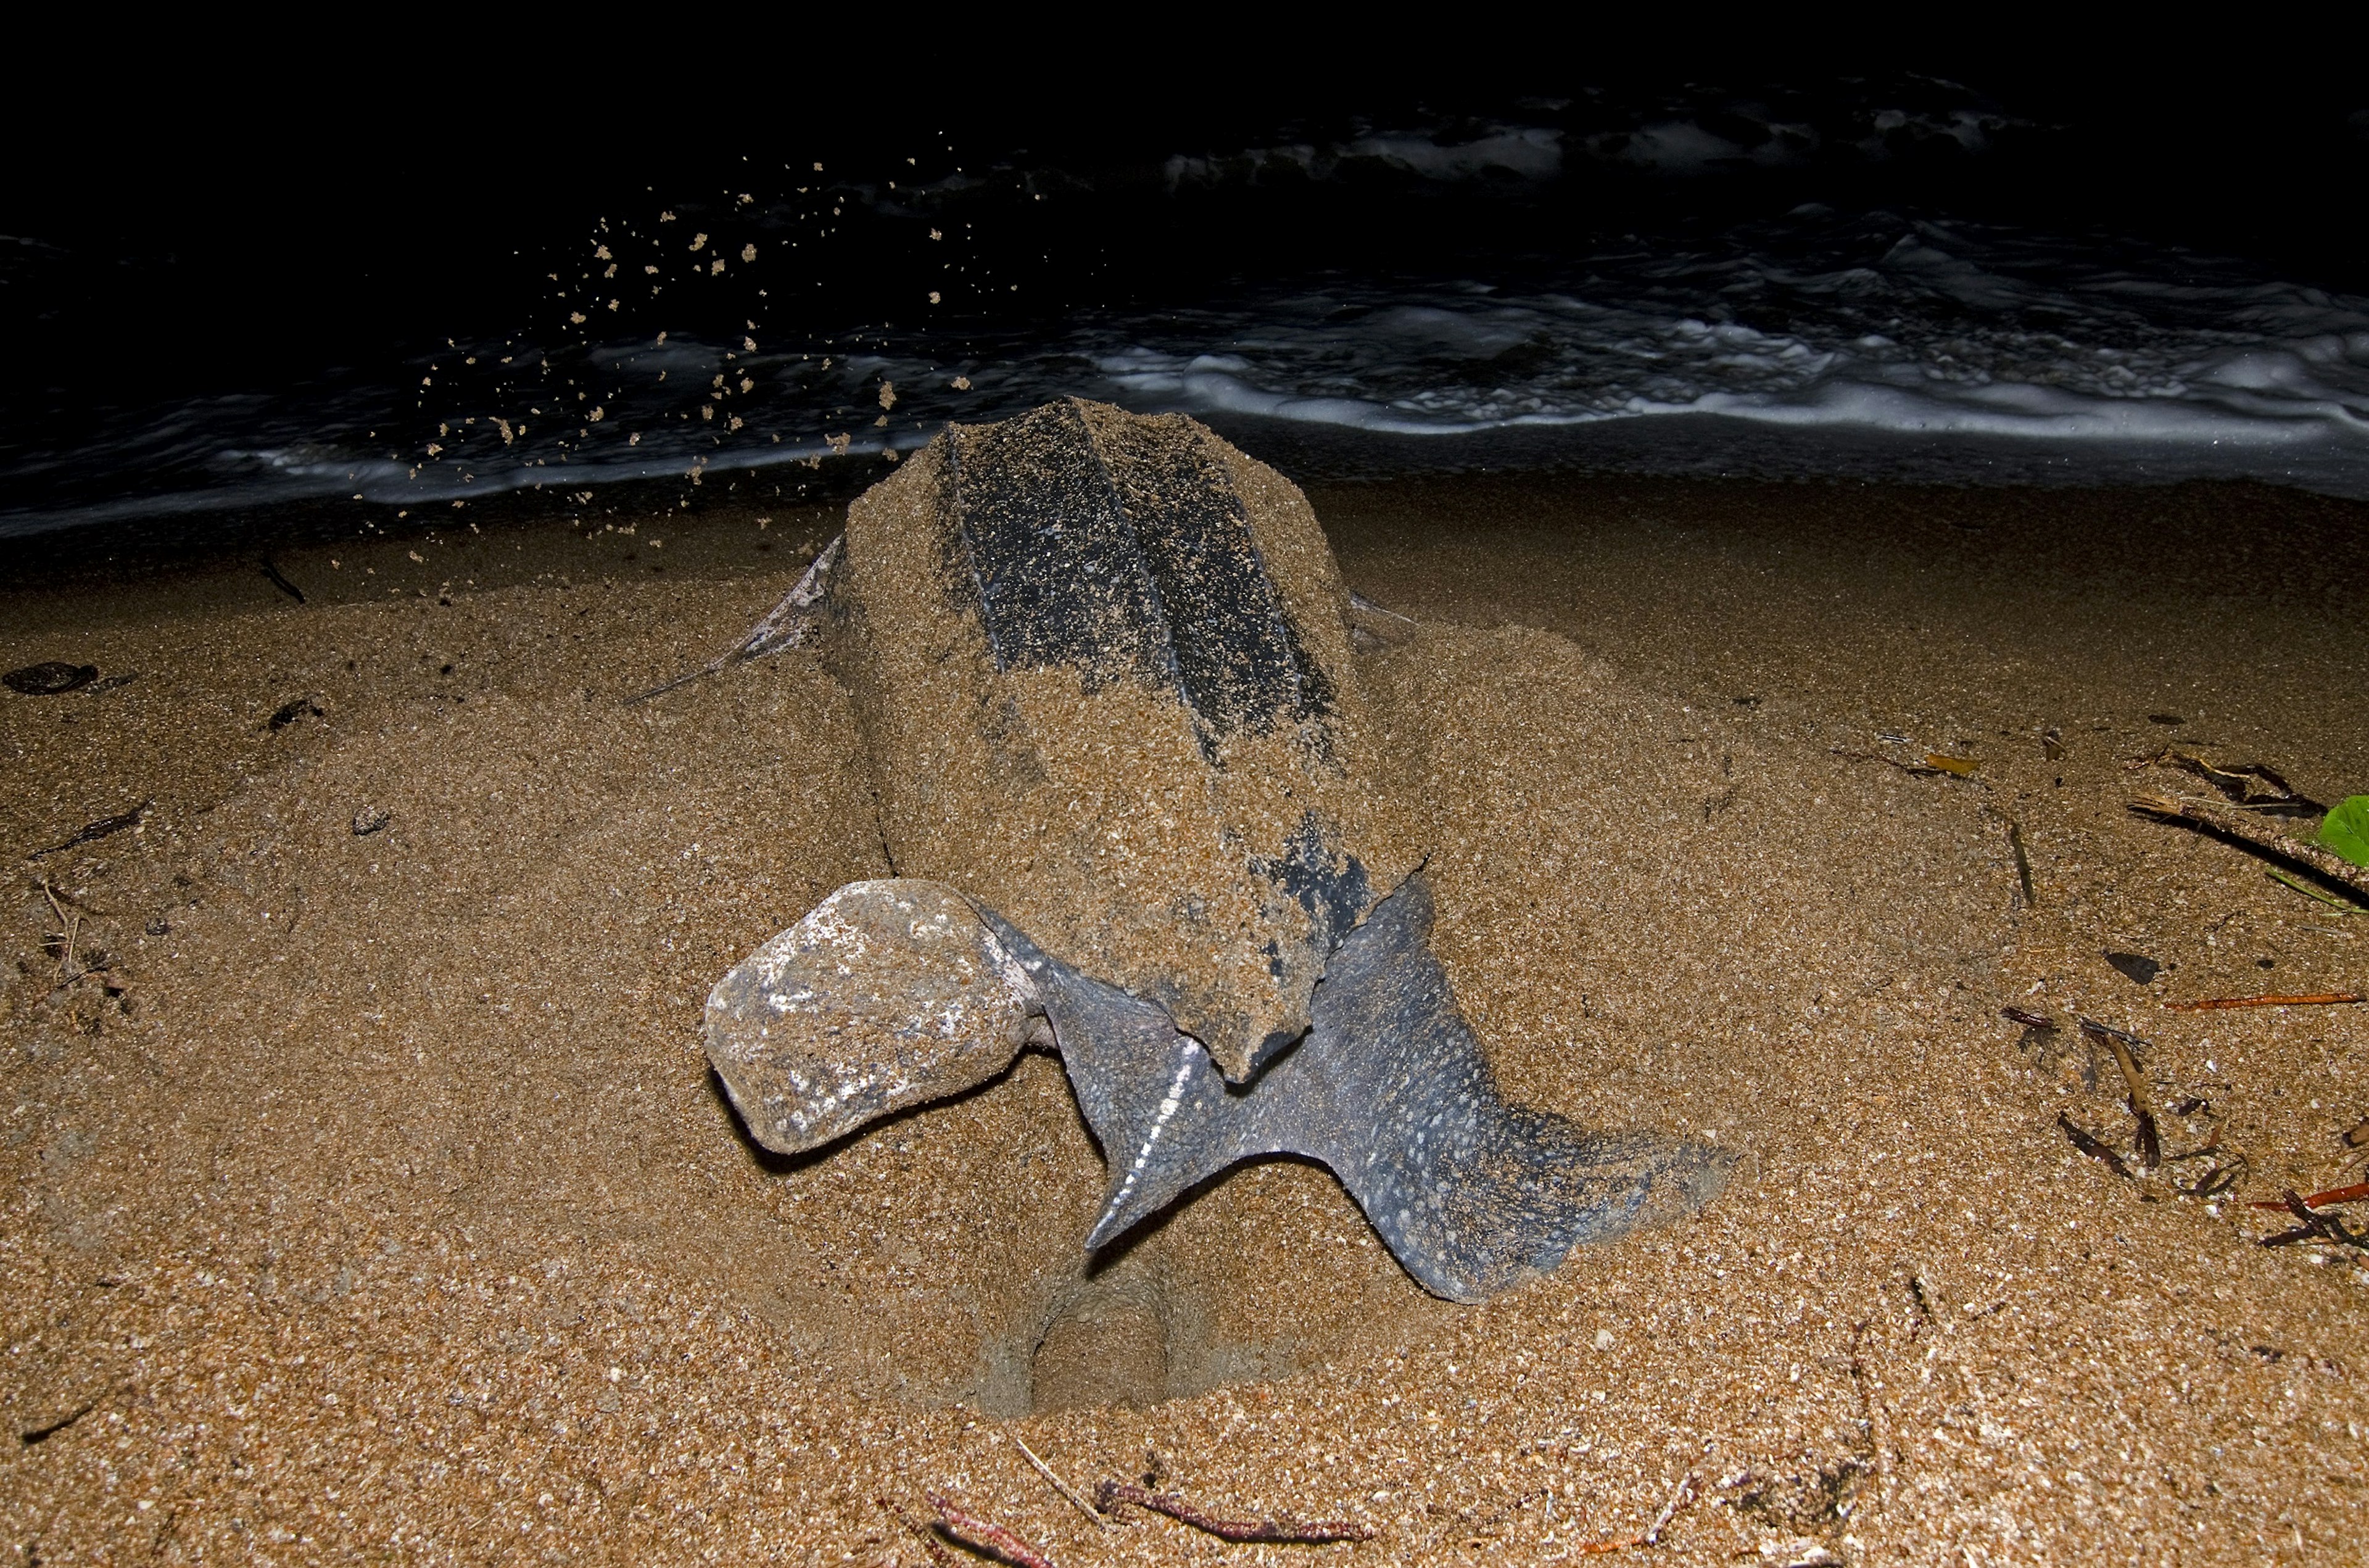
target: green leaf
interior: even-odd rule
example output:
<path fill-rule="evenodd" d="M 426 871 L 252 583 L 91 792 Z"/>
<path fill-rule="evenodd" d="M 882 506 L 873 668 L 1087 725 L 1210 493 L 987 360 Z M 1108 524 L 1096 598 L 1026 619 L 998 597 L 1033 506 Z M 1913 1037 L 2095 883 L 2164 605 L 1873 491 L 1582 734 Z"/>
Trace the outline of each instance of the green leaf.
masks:
<path fill-rule="evenodd" d="M 2350 863 L 2369 867 L 2369 795 L 2353 795 L 2344 800 L 2329 812 L 2321 824 L 2318 836 L 2318 842 Z"/>

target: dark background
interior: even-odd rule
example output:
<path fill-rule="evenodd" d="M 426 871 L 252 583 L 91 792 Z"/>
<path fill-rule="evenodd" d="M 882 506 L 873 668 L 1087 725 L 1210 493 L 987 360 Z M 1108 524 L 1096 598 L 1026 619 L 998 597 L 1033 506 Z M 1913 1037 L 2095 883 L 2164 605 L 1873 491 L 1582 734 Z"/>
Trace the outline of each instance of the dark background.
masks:
<path fill-rule="evenodd" d="M 0 394 L 0 489 L 17 452 L 54 463 L 84 419 L 136 420 L 177 397 L 284 391 L 326 372 L 385 377 L 446 341 L 549 332 L 566 306 L 545 275 L 580 264 L 601 216 L 738 212 L 736 192 L 786 204 L 796 183 L 853 194 L 830 246 L 808 248 L 805 292 L 772 300 L 768 333 L 815 338 L 898 323 L 944 253 L 919 246 L 923 226 L 957 220 L 995 289 L 949 300 L 943 324 L 982 342 L 1098 305 L 1186 305 L 1221 283 L 1377 265 L 1419 273 L 1459 258 L 1546 255 L 1614 233 L 1712 227 L 1814 200 L 2102 235 L 2254 259 L 2290 280 L 2369 292 L 2357 208 L 2369 188 L 2369 96 L 2339 41 L 2275 40 L 2295 60 L 2256 62 L 2223 40 L 2197 40 L 2180 58 L 2045 59 L 2040 40 L 1833 52 L 1741 49 L 1677 67 L 1667 49 L 1596 50 L 1567 68 L 1494 67 L 1470 53 L 1436 71 L 1356 74 L 1140 52 L 1080 63 L 964 51 L 831 50 L 829 84 L 800 64 L 713 63 L 742 46 L 719 36 L 694 69 L 659 44 L 570 61 L 456 31 L 449 56 L 363 73 L 338 57 L 148 59 L 135 71 L 19 69 L 7 125 L 14 157 L 0 205 L 0 323 L 10 370 Z M 1657 175 L 1608 157 L 1567 157 L 1562 177 L 1539 185 L 1270 179 L 1172 190 L 1166 160 L 1404 127 L 1552 126 L 1575 148 L 1672 116 L 1752 139 L 1737 103 L 1833 132 L 1806 161 Z M 1977 155 L 1912 127 L 1872 154 L 1860 145 L 1871 108 L 1906 100 L 1967 104 L 2007 122 Z M 749 299 L 716 297 L 710 325 L 680 292 L 666 305 L 676 328 L 738 332 Z M 884 200 L 886 181 L 932 186 L 960 167 L 972 183 L 916 208 Z M 1506 38 L 1505 59 L 1555 52 Z"/>

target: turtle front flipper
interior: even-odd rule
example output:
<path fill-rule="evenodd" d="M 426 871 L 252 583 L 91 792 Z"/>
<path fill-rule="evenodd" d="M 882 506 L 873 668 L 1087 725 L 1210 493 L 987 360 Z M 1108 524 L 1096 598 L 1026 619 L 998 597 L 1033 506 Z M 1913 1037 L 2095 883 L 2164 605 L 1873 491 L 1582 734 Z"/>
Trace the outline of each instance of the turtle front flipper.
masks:
<path fill-rule="evenodd" d="M 1031 977 L 961 896 L 943 884 L 916 879 L 883 879 L 847 884 L 726 975 L 709 995 L 704 1024 L 707 1053 L 752 1137 L 777 1153 L 808 1150 L 897 1110 L 964 1092 L 1001 1073 L 1042 1029 L 1042 1012 Z"/>

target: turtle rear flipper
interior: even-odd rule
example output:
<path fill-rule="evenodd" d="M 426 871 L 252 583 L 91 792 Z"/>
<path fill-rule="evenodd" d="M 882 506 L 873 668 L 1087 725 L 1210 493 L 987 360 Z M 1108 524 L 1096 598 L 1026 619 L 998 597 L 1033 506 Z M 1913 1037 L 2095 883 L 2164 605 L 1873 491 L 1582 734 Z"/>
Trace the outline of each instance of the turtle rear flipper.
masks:
<path fill-rule="evenodd" d="M 1399 1261 L 1424 1288 L 1454 1301 L 1476 1301 L 1558 1265 L 1573 1246 L 1680 1217 L 1718 1193 L 1732 1162 L 1711 1145 L 1650 1133 L 1600 1134 L 1505 1100 L 1428 945 L 1432 907 L 1422 877 L 1410 878 L 1340 944 L 1316 992 L 1310 1034 L 1244 1086 L 1229 1086 L 1190 1038 L 1175 1036 L 1159 1058 L 1112 1051 L 1116 1032 L 1151 1033 L 1166 1024 L 1155 1009 L 1056 966 L 1043 990 L 1074 1086 L 1112 1165 L 1111 1194 L 1087 1244 L 1102 1246 L 1199 1181 L 1247 1157 L 1292 1152 L 1318 1160 L 1335 1173 Z M 1165 1060 L 1165 1071 L 1118 1073 L 1099 1065 L 1105 1056 L 1116 1061 Z"/>
<path fill-rule="evenodd" d="M 1705 1143 L 1648 1132 L 1599 1133 L 1502 1099 L 1477 1038 L 1455 1004 L 1446 974 L 1428 946 L 1433 901 L 1421 876 L 1411 877 L 1341 944 L 1317 990 L 1310 1036 L 1278 1069 L 1295 1068 L 1327 1102 L 1322 1114 L 1296 1116 L 1291 1147 L 1332 1167 L 1403 1265 L 1425 1288 L 1454 1300 L 1475 1301 L 1558 1265 L 1572 1247 L 1678 1218 L 1716 1196 L 1733 1166 L 1730 1156 Z"/>

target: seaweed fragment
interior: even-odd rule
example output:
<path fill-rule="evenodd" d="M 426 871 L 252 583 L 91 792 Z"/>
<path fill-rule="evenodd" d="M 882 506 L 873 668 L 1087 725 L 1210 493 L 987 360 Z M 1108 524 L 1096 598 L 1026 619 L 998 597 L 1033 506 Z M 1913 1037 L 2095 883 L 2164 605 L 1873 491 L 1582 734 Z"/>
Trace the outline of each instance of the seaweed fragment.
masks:
<path fill-rule="evenodd" d="M 2146 1082 L 2140 1071 L 2133 1047 L 2146 1044 L 2135 1036 L 2084 1017 L 2080 1022 L 2085 1036 L 2106 1045 L 2113 1056 L 2126 1089 L 2126 1104 L 2136 1125 L 2136 1145 L 2142 1169 L 2154 1170 L 2162 1164 L 2161 1144 L 2156 1122 L 2146 1104 Z"/>
<path fill-rule="evenodd" d="M 268 556 L 258 560 L 259 572 L 279 589 L 292 598 L 300 604 L 307 602 L 306 595 L 282 574 L 272 560 Z"/>
<path fill-rule="evenodd" d="M 2125 1179 L 2133 1179 L 2133 1173 L 2119 1154 L 2102 1141 L 2073 1122 L 2061 1112 L 2056 1120 L 2077 1150 L 2107 1165 L 2115 1174 Z"/>
<path fill-rule="evenodd" d="M 2350 1230 L 2333 1215 L 2318 1212 L 2309 1202 L 2290 1188 L 2283 1193 L 2281 1202 L 2258 1206 L 2267 1207 L 2283 1207 L 2300 1222 L 2295 1228 L 2262 1239 L 2259 1244 L 2266 1249 L 2318 1240 L 2369 1252 L 2369 1238 Z"/>
<path fill-rule="evenodd" d="M 151 796 L 125 812 L 96 820 L 84 826 L 60 843 L 33 853 L 29 858 L 36 859 L 61 853 L 137 826 L 153 803 Z"/>

